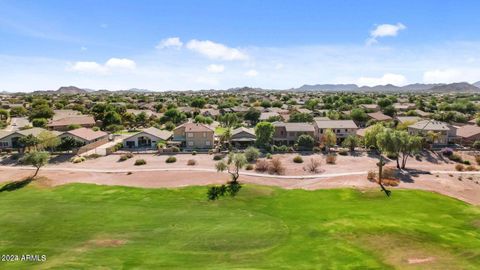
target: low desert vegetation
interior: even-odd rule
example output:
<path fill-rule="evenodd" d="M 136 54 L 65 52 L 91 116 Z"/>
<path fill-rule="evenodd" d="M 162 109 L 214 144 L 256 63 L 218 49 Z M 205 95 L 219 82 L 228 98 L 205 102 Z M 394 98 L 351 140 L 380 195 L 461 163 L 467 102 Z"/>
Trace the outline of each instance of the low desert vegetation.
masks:
<path fill-rule="evenodd" d="M 244 153 L 246 158 L 248 162 L 254 162 L 260 157 L 260 153 L 259 149 L 258 149 L 254 147 L 248 147 L 245 151 Z"/>
<path fill-rule="evenodd" d="M 304 170 L 305 170 L 311 173 L 319 173 L 320 171 L 321 164 L 321 160 L 317 158 L 310 158 L 306 165 L 304 166 Z"/>
<path fill-rule="evenodd" d="M 169 156 L 166 160 L 165 162 L 168 163 L 175 163 L 177 161 L 176 157 L 172 156 Z"/>
<path fill-rule="evenodd" d="M 137 166 L 145 165 L 147 164 L 146 160 L 142 159 L 136 159 L 134 165 Z"/>
<path fill-rule="evenodd" d="M 336 162 L 337 157 L 336 156 L 335 154 L 328 154 L 326 157 L 326 163 L 329 164 L 335 164 Z"/>
<path fill-rule="evenodd" d="M 217 155 L 219 154 L 213 156 L 213 160 L 218 161 L 223 159 L 223 156 L 221 155 Z"/>
<path fill-rule="evenodd" d="M 133 158 L 133 154 L 131 153 L 124 153 L 126 154 L 122 154 L 119 159 L 119 162 L 125 161 L 131 158 Z"/>
<path fill-rule="evenodd" d="M 80 163 L 85 161 L 86 159 L 85 157 L 81 156 L 76 156 L 74 157 L 73 157 L 69 160 L 73 163 Z"/>
<path fill-rule="evenodd" d="M 303 158 L 299 155 L 298 155 L 294 157 L 293 160 L 294 163 L 303 163 Z"/>
<path fill-rule="evenodd" d="M 460 171 L 464 171 L 465 170 L 465 166 L 462 164 L 459 164 L 455 165 L 455 170 Z"/>
<path fill-rule="evenodd" d="M 259 172 L 264 172 L 268 171 L 269 163 L 268 161 L 264 159 L 259 159 L 261 160 L 257 160 L 255 166 L 255 170 Z"/>
<path fill-rule="evenodd" d="M 268 165 L 268 172 L 271 174 L 283 175 L 285 172 L 285 168 L 282 162 L 279 157 L 275 157 L 271 159 Z"/>
<path fill-rule="evenodd" d="M 197 164 L 196 160 L 192 159 L 190 159 L 187 161 L 187 165 L 189 166 L 193 166 Z"/>

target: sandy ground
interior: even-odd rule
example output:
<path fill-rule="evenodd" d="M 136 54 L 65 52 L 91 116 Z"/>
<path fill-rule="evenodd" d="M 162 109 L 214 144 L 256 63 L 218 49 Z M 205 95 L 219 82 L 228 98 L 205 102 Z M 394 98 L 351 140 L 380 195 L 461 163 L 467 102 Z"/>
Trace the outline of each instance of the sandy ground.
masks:
<path fill-rule="evenodd" d="M 169 188 L 196 185 L 203 185 L 224 183 L 230 179 L 228 174 L 215 172 L 213 157 L 207 154 L 189 155 L 176 155 L 178 162 L 166 165 L 165 160 L 168 156 L 145 155 L 137 155 L 132 159 L 122 162 L 118 162 L 119 155 L 112 155 L 75 164 L 68 162 L 61 162 L 47 166 L 40 174 L 48 178 L 50 184 L 54 186 L 70 183 L 85 183 L 153 188 L 165 187 Z M 287 179 L 280 177 L 265 177 L 261 175 L 249 176 L 243 174 L 240 178 L 240 182 L 277 186 L 289 189 L 299 188 L 304 189 L 322 189 L 348 187 L 359 188 L 378 188 L 377 184 L 366 181 L 366 171 L 375 170 L 378 159 L 365 154 L 358 156 L 338 156 L 336 165 L 325 164 L 325 157 L 321 155 L 302 156 L 305 162 L 301 164 L 297 164 L 292 161 L 294 154 L 279 155 L 286 168 L 285 175 L 294 176 L 305 176 L 312 175 L 303 168 L 310 158 L 317 158 L 322 160 L 321 171 L 319 177 L 304 179 Z M 418 189 L 436 192 L 459 199 L 472 204 L 480 205 L 480 172 L 459 174 L 447 171 L 453 171 L 456 163 L 434 156 L 425 156 L 420 160 L 410 159 L 407 164 L 407 168 L 423 171 L 442 171 L 442 173 L 424 174 L 411 174 L 401 182 L 399 186 L 391 189 Z M 22 179 L 32 174 L 31 170 L 0 166 L 0 182 Z M 143 166 L 134 166 L 135 159 L 144 158 L 148 163 Z M 186 166 L 188 159 L 193 159 L 198 162 L 195 166 Z M 339 173 L 359 173 L 355 175 L 334 176 Z M 156 169 L 168 169 L 172 171 L 147 171 Z M 242 171 L 246 173 L 256 173 L 253 171 Z M 474 165 L 473 157 L 464 157 L 472 160 Z"/>

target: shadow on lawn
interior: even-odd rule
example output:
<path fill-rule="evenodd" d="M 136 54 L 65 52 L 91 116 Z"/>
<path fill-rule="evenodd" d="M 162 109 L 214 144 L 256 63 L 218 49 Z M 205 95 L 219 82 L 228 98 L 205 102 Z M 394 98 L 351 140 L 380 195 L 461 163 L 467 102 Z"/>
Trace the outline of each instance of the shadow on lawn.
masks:
<path fill-rule="evenodd" d="M 33 181 L 33 177 L 29 177 L 25 179 L 24 180 L 16 181 L 6 184 L 2 187 L 0 188 L 0 192 L 10 191 L 14 191 L 25 187 Z"/>

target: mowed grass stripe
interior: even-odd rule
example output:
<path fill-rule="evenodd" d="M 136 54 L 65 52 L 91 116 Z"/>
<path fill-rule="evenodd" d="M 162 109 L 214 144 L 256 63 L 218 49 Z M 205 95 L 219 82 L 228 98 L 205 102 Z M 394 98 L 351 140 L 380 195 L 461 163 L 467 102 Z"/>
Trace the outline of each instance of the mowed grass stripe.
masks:
<path fill-rule="evenodd" d="M 0 193 L 0 232 L 2 236 L 0 247 L 2 254 L 47 254 L 48 260 L 44 263 L 4 262 L 0 264 L 1 269 L 23 269 L 27 268 L 49 269 L 90 269 L 96 267 L 111 269 L 127 268 L 154 269 L 239 269 L 348 269 L 357 268 L 380 269 L 439 269 L 476 269 L 480 263 L 480 209 L 451 198 L 428 192 L 409 190 L 395 190 L 391 198 L 376 190 L 364 191 L 341 189 L 308 191 L 302 190 L 287 190 L 271 187 L 246 185 L 236 198 L 225 198 L 215 202 L 206 201 L 206 187 L 192 187 L 177 189 L 151 189 L 73 184 L 52 188 L 38 188 L 34 184 L 20 190 Z"/>

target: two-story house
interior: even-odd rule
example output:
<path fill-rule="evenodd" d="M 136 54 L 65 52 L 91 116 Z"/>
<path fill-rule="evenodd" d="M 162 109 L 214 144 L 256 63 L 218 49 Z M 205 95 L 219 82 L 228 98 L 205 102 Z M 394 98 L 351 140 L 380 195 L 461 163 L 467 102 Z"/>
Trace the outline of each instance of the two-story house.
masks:
<path fill-rule="evenodd" d="M 418 135 L 424 137 L 428 140 L 433 140 L 431 144 L 438 145 L 445 145 L 449 143 L 453 143 L 457 135 L 456 133 L 457 131 L 455 127 L 447 123 L 439 121 L 433 120 L 423 120 L 415 123 L 409 126 L 408 125 L 408 130 L 409 134 L 414 135 Z"/>
<path fill-rule="evenodd" d="M 174 129 L 173 134 L 173 141 L 180 141 L 182 146 L 188 149 L 209 149 L 214 147 L 215 136 L 214 133 L 214 129 L 207 125 L 198 123 L 190 123 L 190 122 L 181 125 Z"/>
<path fill-rule="evenodd" d="M 282 144 L 289 145 L 293 145 L 298 139 L 298 137 L 304 134 L 310 135 L 313 138 L 315 138 L 315 131 L 313 126 L 309 123 L 293 123 L 276 122 L 272 123 L 275 128 L 273 139 L 273 143 L 277 145 Z"/>
<path fill-rule="evenodd" d="M 353 120 L 316 120 L 314 123 L 315 133 L 316 139 L 321 142 L 324 133 L 329 129 L 333 131 L 336 135 L 337 139 L 337 143 L 339 143 L 343 140 L 350 135 L 356 135 L 356 131 L 358 130 L 358 127 Z"/>

